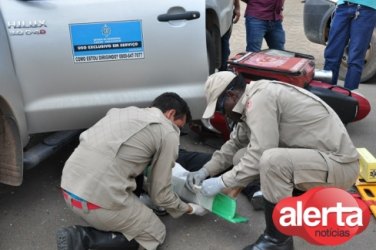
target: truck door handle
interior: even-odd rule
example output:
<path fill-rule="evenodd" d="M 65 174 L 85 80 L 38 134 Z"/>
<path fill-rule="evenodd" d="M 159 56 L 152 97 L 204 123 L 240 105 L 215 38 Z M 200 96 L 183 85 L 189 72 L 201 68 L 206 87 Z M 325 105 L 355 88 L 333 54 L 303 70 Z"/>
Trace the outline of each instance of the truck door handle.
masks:
<path fill-rule="evenodd" d="M 200 12 L 196 11 L 185 11 L 187 12 L 176 14 L 162 14 L 158 16 L 158 21 L 162 22 L 166 22 L 176 20 L 189 20 L 198 19 L 200 16 Z"/>

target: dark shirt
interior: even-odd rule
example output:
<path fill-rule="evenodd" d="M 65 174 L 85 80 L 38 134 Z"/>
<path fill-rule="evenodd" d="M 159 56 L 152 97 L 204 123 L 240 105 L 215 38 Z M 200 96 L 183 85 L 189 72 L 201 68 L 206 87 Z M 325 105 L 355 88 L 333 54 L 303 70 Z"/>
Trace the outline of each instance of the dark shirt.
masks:
<path fill-rule="evenodd" d="M 283 4 L 284 0 L 248 0 L 247 9 L 246 7 L 245 16 L 247 16 L 254 17 L 263 20 L 270 20 L 274 21 L 278 20 L 282 20 L 282 16 Z"/>

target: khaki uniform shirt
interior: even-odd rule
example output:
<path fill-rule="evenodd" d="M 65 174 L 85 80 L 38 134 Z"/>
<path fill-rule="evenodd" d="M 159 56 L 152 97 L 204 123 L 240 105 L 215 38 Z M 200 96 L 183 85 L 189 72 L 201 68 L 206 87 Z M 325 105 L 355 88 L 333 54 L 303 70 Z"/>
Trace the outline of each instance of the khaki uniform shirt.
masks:
<path fill-rule="evenodd" d="M 182 202 L 172 189 L 171 179 L 172 169 L 178 154 L 179 138 L 179 128 L 164 116 L 158 108 L 148 108 L 142 109 L 134 107 L 121 109 L 111 109 L 104 118 L 80 135 L 80 143 L 66 163 L 63 171 L 61 187 L 66 190 L 88 201 L 107 209 L 121 208 L 126 203 L 129 196 L 136 187 L 135 177 L 144 172 L 145 168 L 151 164 L 151 170 L 148 178 L 149 186 L 149 195 L 156 205 L 163 207 L 173 216 L 177 217 L 188 211 L 189 207 L 186 203 Z"/>
<path fill-rule="evenodd" d="M 243 115 L 242 120 L 231 134 L 230 140 L 225 143 L 220 150 L 215 152 L 211 160 L 204 166 L 212 177 L 224 171 L 232 165 L 232 157 L 240 148 L 247 147 L 245 154 L 237 165 L 222 175 L 222 179 L 227 187 L 246 186 L 250 180 L 250 176 L 258 166 L 259 161 L 264 151 L 268 149 L 280 147 L 291 148 L 302 148 L 317 149 L 325 157 L 340 163 L 350 163 L 358 160 L 358 154 L 342 122 L 335 112 L 324 102 L 316 96 L 304 89 L 295 86 L 274 81 L 260 80 L 247 85 L 245 92 L 233 110 Z M 333 168 L 328 160 L 329 173 Z"/>

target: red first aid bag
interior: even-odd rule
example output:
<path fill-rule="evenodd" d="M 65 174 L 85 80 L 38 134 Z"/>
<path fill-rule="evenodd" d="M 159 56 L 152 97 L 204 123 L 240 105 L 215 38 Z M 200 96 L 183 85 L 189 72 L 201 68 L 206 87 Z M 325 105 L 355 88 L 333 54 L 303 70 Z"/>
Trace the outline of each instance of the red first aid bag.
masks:
<path fill-rule="evenodd" d="M 313 79 L 315 66 L 314 61 L 314 57 L 309 55 L 287 51 L 269 49 L 258 52 L 250 52 L 240 53 L 236 55 L 228 61 L 231 69 L 235 72 L 244 76 L 248 80 L 257 80 L 262 79 L 277 80 L 289 83 L 301 87 L 305 87 Z"/>

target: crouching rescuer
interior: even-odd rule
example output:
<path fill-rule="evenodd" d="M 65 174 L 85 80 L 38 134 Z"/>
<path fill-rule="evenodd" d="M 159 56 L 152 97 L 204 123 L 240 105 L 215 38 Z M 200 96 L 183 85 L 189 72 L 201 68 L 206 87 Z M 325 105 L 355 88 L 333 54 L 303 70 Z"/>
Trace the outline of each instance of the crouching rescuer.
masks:
<path fill-rule="evenodd" d="M 204 88 L 208 104 L 202 118 L 211 118 L 216 111 L 221 112 L 238 124 L 229 139 L 199 171 L 192 172 L 188 175 L 186 184 L 192 191 L 196 185 L 201 185 L 200 192 L 208 196 L 213 196 L 225 188 L 244 187 L 250 182 L 260 179 L 261 188 L 264 198 L 264 207 L 266 227 L 264 232 L 257 241 L 245 248 L 247 250 L 288 250 L 293 249 L 293 240 L 291 236 L 285 235 L 278 231 L 273 222 L 272 216 L 275 205 L 281 200 L 286 197 L 292 196 L 294 190 L 306 191 L 311 188 L 318 186 L 332 186 L 345 189 L 349 188 L 354 184 L 359 172 L 358 154 L 342 122 L 335 112 L 319 98 L 306 90 L 289 84 L 275 81 L 261 80 L 246 85 L 242 77 L 229 72 L 218 72 L 209 77 Z M 246 148 L 238 163 L 232 166 L 234 156 L 239 149 Z"/>
<path fill-rule="evenodd" d="M 185 213 L 202 215 L 207 211 L 198 205 L 184 202 L 172 191 L 171 180 L 172 168 L 178 155 L 179 135 L 180 129 L 191 117 L 188 105 L 181 97 L 174 93 L 164 93 L 155 99 L 150 108 L 143 108 L 131 107 L 120 109 L 112 109 L 98 122 L 80 135 L 80 143 L 65 164 L 62 175 L 61 186 L 65 200 L 70 209 L 91 226 L 75 226 L 59 229 L 57 233 L 57 245 L 59 250 L 68 249 L 80 250 L 85 249 L 110 248 L 133 249 L 155 249 L 164 242 L 166 231 L 165 226 L 152 210 L 143 204 L 134 192 L 137 187 L 136 177 L 142 176 L 147 166 L 150 166 L 148 177 L 148 193 L 155 204 L 166 209 L 169 214 L 176 218 Z"/>

